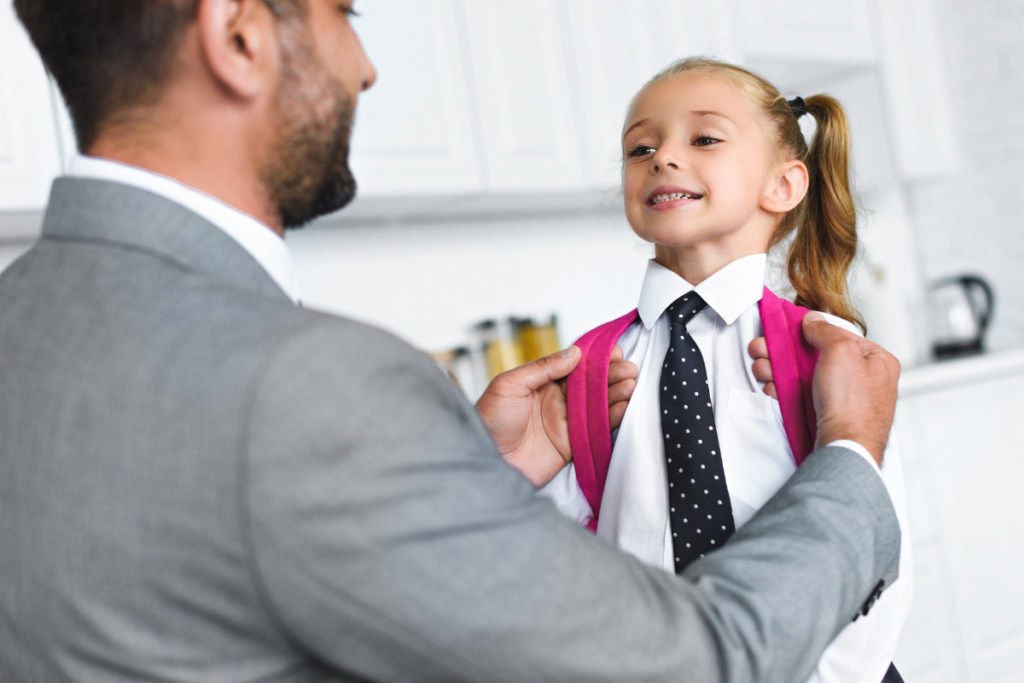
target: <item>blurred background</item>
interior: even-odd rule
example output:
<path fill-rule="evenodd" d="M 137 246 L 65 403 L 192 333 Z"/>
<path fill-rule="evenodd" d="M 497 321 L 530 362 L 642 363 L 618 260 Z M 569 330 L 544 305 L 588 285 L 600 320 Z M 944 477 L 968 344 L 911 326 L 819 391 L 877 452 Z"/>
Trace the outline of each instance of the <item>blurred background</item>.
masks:
<path fill-rule="evenodd" d="M 650 248 L 633 236 L 623 217 L 619 188 L 619 132 L 629 99 L 654 73 L 680 57 L 703 54 L 738 62 L 768 77 L 788 96 L 828 92 L 844 102 L 852 122 L 861 250 L 850 285 L 871 337 L 893 351 L 904 364 L 897 429 L 904 459 L 915 555 L 916 599 L 896 660 L 907 681 L 1019 681 L 1024 670 L 1024 597 L 1015 575 L 1024 562 L 1024 525 L 1014 504 L 1024 474 L 1018 437 L 1010 428 L 1024 409 L 1024 243 L 1018 233 L 1024 206 L 1024 0 L 631 0 L 358 0 L 356 26 L 379 73 L 378 84 L 360 99 L 351 155 L 361 194 L 350 208 L 289 235 L 305 305 L 364 319 L 393 331 L 442 361 L 471 399 L 500 368 L 569 343 L 584 330 L 633 308 Z M 50 183 L 75 149 L 66 114 L 6 1 L 0 7 L 0 270 L 36 239 Z"/>

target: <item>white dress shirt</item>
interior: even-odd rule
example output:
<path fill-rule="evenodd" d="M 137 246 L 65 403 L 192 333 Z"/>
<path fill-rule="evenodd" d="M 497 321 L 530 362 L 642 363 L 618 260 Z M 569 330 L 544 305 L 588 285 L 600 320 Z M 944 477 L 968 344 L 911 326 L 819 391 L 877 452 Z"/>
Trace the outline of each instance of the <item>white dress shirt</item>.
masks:
<path fill-rule="evenodd" d="M 739 529 L 784 483 L 797 469 L 783 427 L 778 401 L 764 395 L 753 373 L 746 345 L 763 334 L 758 305 L 765 280 L 766 256 L 762 254 L 739 258 L 695 287 L 653 260 L 648 265 L 638 305 L 639 319 L 618 340 L 626 359 L 638 365 L 637 385 L 615 439 L 596 534 L 651 565 L 674 571 L 657 385 L 670 334 L 662 313 L 680 296 L 694 289 L 709 304 L 686 325 L 704 357 L 735 524 Z M 817 683 L 880 682 L 891 659 L 908 610 L 912 589 L 910 537 L 906 522 L 905 499 L 900 460 L 895 440 L 891 437 L 880 473 L 894 505 L 902 532 L 900 579 L 885 591 L 870 613 L 849 625 L 827 649 L 810 681 Z M 542 490 L 566 514 L 585 524 L 592 514 L 569 465 Z M 832 315 L 829 321 L 856 332 L 853 325 Z M 856 450 L 870 459 L 862 447 Z"/>
<path fill-rule="evenodd" d="M 70 160 L 67 176 L 105 180 L 136 187 L 164 197 L 194 212 L 222 230 L 246 250 L 293 301 L 298 302 L 292 256 L 284 240 L 263 223 L 223 202 L 175 180 L 138 167 L 96 157 L 76 156 Z"/>

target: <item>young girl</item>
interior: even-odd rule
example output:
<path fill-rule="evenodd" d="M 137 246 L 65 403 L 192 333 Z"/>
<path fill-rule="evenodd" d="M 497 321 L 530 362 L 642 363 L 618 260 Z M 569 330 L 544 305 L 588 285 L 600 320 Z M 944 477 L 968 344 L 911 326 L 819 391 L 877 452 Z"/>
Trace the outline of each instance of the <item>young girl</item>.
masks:
<path fill-rule="evenodd" d="M 637 386 L 615 438 L 597 516 L 581 490 L 573 464 L 565 468 L 543 490 L 564 512 L 649 564 L 674 572 L 714 548 L 750 519 L 795 470 L 800 455 L 791 451 L 777 402 L 761 392 L 745 350 L 750 341 L 764 334 L 759 304 L 764 294 L 768 249 L 789 240 L 788 273 L 797 304 L 827 313 L 831 322 L 853 331 L 865 327 L 847 300 L 846 279 L 856 248 L 855 213 L 848 178 L 850 141 L 845 114 L 837 101 L 826 95 L 788 101 L 770 83 L 744 69 L 709 59 L 685 59 L 657 75 L 633 98 L 623 130 L 623 189 L 626 218 L 637 235 L 655 245 L 655 258 L 648 264 L 635 319 L 617 340 L 627 359 L 638 366 Z M 811 681 L 841 683 L 899 680 L 890 664 L 911 595 L 910 549 L 899 456 L 891 439 L 881 472 L 902 526 L 901 578 L 884 592 L 869 612 L 844 629 L 821 658 Z M 797 120 L 808 113 L 817 128 L 808 147 Z"/>

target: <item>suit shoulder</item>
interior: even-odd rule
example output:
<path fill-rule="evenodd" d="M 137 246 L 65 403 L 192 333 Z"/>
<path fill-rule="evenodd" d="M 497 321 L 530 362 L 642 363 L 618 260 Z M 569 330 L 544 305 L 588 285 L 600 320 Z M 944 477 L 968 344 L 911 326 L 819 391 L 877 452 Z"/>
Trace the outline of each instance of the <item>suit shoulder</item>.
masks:
<path fill-rule="evenodd" d="M 286 318 L 279 321 L 270 341 L 272 358 L 270 367 L 289 375 L 293 373 L 304 376 L 313 385 L 325 386 L 327 378 L 344 379 L 345 383 L 367 389 L 385 381 L 393 382 L 395 387 L 408 386 L 413 383 L 443 381 L 448 385 L 452 384 L 428 354 L 388 331 L 354 319 L 309 309 L 295 308 Z"/>

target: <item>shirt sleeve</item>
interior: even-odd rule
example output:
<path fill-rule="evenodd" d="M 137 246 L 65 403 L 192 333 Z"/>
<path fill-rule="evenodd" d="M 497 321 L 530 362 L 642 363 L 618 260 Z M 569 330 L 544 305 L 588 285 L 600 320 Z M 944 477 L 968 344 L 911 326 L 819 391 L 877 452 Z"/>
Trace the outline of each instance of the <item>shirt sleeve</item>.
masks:
<path fill-rule="evenodd" d="M 837 446 L 846 448 L 858 454 L 868 462 L 877 473 L 879 471 L 879 467 L 875 460 L 864 446 L 855 441 L 846 439 L 832 441 L 826 446 Z M 885 456 L 883 456 L 883 461 L 888 455 L 888 447 Z"/>
<path fill-rule="evenodd" d="M 908 615 L 913 592 L 914 581 L 912 567 L 911 535 L 907 524 L 906 497 L 900 455 L 895 436 L 891 434 L 884 456 L 880 475 L 895 509 L 901 532 L 899 578 L 887 587 L 866 616 L 860 616 L 846 627 L 826 649 L 808 683 L 878 683 L 892 661 L 901 632 Z M 857 450 L 844 443 L 844 447 Z"/>
<path fill-rule="evenodd" d="M 575 475 L 574 465 L 571 463 L 565 467 L 549 482 L 538 490 L 539 495 L 552 501 L 561 514 L 574 520 L 581 526 L 586 526 L 593 516 L 593 512 L 582 491 Z"/>

